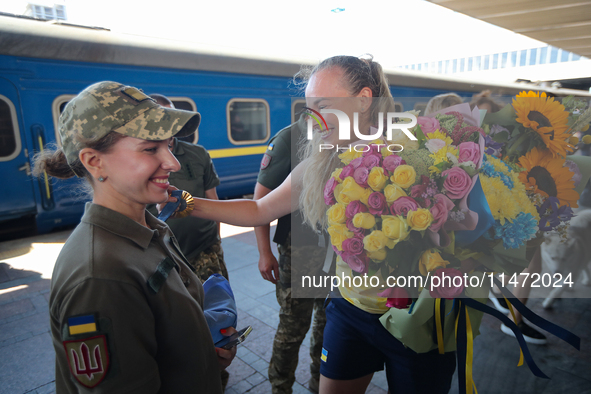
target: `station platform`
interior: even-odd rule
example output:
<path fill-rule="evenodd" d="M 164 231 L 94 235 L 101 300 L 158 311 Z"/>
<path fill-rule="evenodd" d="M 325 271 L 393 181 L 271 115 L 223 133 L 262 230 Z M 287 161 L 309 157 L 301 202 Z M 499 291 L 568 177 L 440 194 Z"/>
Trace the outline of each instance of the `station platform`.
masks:
<path fill-rule="evenodd" d="M 48 308 L 50 281 L 55 260 L 71 230 L 8 241 L 0 243 L 0 394 L 47 394 L 55 392 L 54 353 L 50 336 Z M 549 336 L 547 345 L 541 346 L 530 345 L 530 350 L 537 364 L 551 379 L 541 379 L 534 376 L 526 366 L 518 367 L 519 349 L 516 340 L 500 332 L 500 321 L 486 315 L 480 328 L 481 334 L 474 342 L 474 381 L 479 394 L 511 393 L 522 394 L 591 393 L 591 299 L 562 299 L 555 302 L 553 309 L 543 310 L 541 298 L 532 298 L 527 304 L 533 311 L 569 330 L 581 338 L 581 350 L 577 351 L 557 338 Z M 267 374 L 278 317 L 279 308 L 275 296 L 275 286 L 261 278 L 258 268 L 258 253 L 253 229 L 222 225 L 223 246 L 231 283 L 239 310 L 239 328 L 250 324 L 254 331 L 238 349 L 237 356 L 229 368 L 230 378 L 226 393 L 272 393 Z M 309 336 L 299 351 L 299 361 L 293 393 L 308 393 L 309 367 Z M 388 392 L 384 371 L 375 374 L 367 393 L 378 394 Z M 450 393 L 458 393 L 456 377 Z"/>

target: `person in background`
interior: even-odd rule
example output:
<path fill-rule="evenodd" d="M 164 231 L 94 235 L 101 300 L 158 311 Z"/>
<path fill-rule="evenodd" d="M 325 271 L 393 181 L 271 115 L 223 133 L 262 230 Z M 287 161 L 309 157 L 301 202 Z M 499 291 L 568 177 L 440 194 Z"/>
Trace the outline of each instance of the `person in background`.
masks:
<path fill-rule="evenodd" d="M 438 95 L 431 98 L 427 104 L 424 114 L 427 115 L 448 107 L 463 103 L 463 99 L 455 93 L 451 92 L 452 93 L 447 93 Z"/>
<path fill-rule="evenodd" d="M 201 121 L 199 113 L 164 108 L 136 88 L 106 81 L 90 85 L 69 102 L 60 116 L 58 125 L 62 146 L 56 150 L 46 149 L 35 158 L 34 174 L 38 176 L 44 172 L 56 178 L 65 179 L 76 176 L 84 179 L 91 189 L 92 201 L 86 205 L 81 222 L 71 234 L 58 257 L 52 276 L 49 306 L 51 333 L 56 354 L 56 393 L 222 393 L 219 372 L 230 364 L 237 351 L 215 348 L 203 311 L 204 291 L 201 283 L 191 270 L 168 226 L 146 211 L 146 205 L 160 203 L 168 199 L 169 175 L 181 168 L 170 150 L 171 138 L 193 134 Z M 230 326 L 225 332 L 229 335 L 237 331 Z"/>
<path fill-rule="evenodd" d="M 426 353 L 416 353 L 392 335 L 380 322 L 380 317 L 389 310 L 386 299 L 363 294 L 367 287 L 346 287 L 342 285 L 338 289 L 343 298 L 333 298 L 326 309 L 327 322 L 324 334 L 319 390 L 320 394 L 365 393 L 375 371 L 383 370 L 385 365 L 389 390 L 394 393 L 410 393 L 441 394 L 449 392 L 456 364 L 454 351 L 438 354 L 437 349 Z M 317 150 L 320 143 L 336 144 L 357 143 L 355 136 L 348 140 L 340 140 L 337 115 L 327 114 L 323 117 L 329 126 L 326 131 L 320 126 L 313 134 L 313 138 L 307 146 L 305 158 L 291 173 L 281 185 L 259 200 L 214 201 L 197 199 L 192 215 L 242 226 L 262 226 L 299 208 L 310 227 L 327 227 L 326 204 L 324 200 L 324 186 L 334 170 L 340 166 L 338 152 Z M 370 127 L 377 125 L 379 113 L 396 112 L 387 80 L 380 65 L 372 60 L 351 56 L 334 56 L 323 61 L 313 69 L 303 69 L 300 75 L 305 82 L 306 105 L 316 111 L 327 106 L 341 110 L 351 119 L 354 113 L 359 114 L 359 131 L 370 134 Z M 351 269 L 339 259 L 336 266 L 336 276 L 351 277 Z M 167 202 L 175 202 L 176 198 L 170 198 Z M 380 96 L 383 100 L 371 100 Z"/>
<path fill-rule="evenodd" d="M 181 250 L 203 283 L 214 273 L 219 273 L 229 280 L 229 276 L 225 262 L 219 231 L 219 222 L 188 216 L 180 219 L 171 218 L 166 222 L 178 239 Z M 189 192 L 192 196 L 217 200 L 218 198 L 216 188 L 220 183 L 214 165 L 208 152 L 203 146 L 183 141 L 173 137 L 172 142 L 173 147 L 172 152 L 181 165 L 180 170 L 170 175 L 169 182 L 178 188 Z M 158 94 L 149 95 L 159 104 L 167 108 L 174 108 L 174 104 L 165 96 Z"/>
<path fill-rule="evenodd" d="M 221 242 L 219 222 L 189 216 L 182 218 L 168 218 L 167 223 L 179 242 L 182 252 L 203 284 L 212 275 L 217 273 L 229 280 L 229 276 L 225 262 Z M 203 146 L 173 138 L 171 143 L 172 147 L 172 152 L 181 165 L 180 170 L 170 175 L 169 182 L 178 188 L 186 191 L 193 196 L 218 200 L 216 189 L 220 182 L 209 154 Z M 175 108 L 171 100 L 163 95 L 155 93 L 150 95 L 157 103 L 166 108 Z M 224 368 L 221 372 L 222 387 L 224 392 L 229 379 L 229 373 Z M 151 207 L 152 212 L 156 213 L 156 207 Z"/>
<path fill-rule="evenodd" d="M 473 96 L 472 100 L 470 102 L 470 106 L 472 109 L 477 106 L 480 110 L 487 110 L 487 113 L 492 113 L 500 111 L 504 106 L 504 105 L 492 99 L 490 90 L 485 90 Z"/>
<path fill-rule="evenodd" d="M 311 228 L 303 225 L 299 212 L 279 218 L 273 241 L 277 244 L 280 255 L 279 263 L 272 252 L 270 242 L 270 225 L 255 227 L 255 231 L 259 253 L 259 269 L 263 278 L 275 284 L 277 300 L 280 306 L 280 319 L 273 343 L 273 350 L 269 366 L 269 377 L 273 394 L 291 394 L 297 366 L 299 349 L 310 326 L 312 314 L 314 312 L 310 350 L 311 361 L 309 387 L 310 391 L 318 392 L 320 373 L 320 359 L 326 318 L 323 307 L 324 299 L 298 298 L 292 297 L 292 271 L 300 268 L 298 258 L 293 266 L 291 256 L 300 252 L 299 248 L 292 249 L 292 237 L 311 237 L 317 245 L 317 236 Z M 299 141 L 305 127 L 305 118 L 303 114 L 297 122 L 279 131 L 270 141 L 262 162 L 254 193 L 254 200 L 262 198 L 280 185 L 291 173 L 292 141 Z M 307 251 L 317 258 L 305 259 L 309 263 L 308 272 L 322 266 L 326 252 L 325 248 L 316 247 L 314 251 Z M 297 232 L 292 234 L 292 228 Z"/>

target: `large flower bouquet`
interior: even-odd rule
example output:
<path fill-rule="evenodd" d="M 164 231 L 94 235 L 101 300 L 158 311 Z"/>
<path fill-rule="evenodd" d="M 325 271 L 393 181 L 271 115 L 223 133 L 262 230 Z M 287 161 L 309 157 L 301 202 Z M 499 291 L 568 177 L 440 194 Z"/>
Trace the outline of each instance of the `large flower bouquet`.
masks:
<path fill-rule="evenodd" d="M 496 158 L 496 163 L 502 163 L 517 175 L 519 182 L 523 184 L 529 199 L 535 207 L 539 217 L 537 232 L 537 239 L 541 239 L 541 235 L 551 232 L 566 238 L 569 221 L 573 216 L 572 208 L 576 208 L 579 195 L 589 176 L 588 166 L 577 157 L 567 155 L 574 152 L 579 141 L 575 134 L 587 129 L 591 120 L 591 111 L 586 101 L 570 97 L 559 100 L 540 92 L 522 92 L 513 98 L 511 103 L 497 113 L 487 114 L 484 125 L 486 153 Z"/>
<path fill-rule="evenodd" d="M 339 156 L 344 166 L 334 171 L 324 190 L 325 203 L 330 206 L 327 212 L 330 235 L 333 247 L 339 258 L 358 274 L 377 275 L 381 278 L 394 277 L 429 276 L 432 271 L 441 268 L 449 275 L 459 275 L 460 260 L 454 256 L 454 249 L 446 249 L 451 243 L 449 231 L 474 229 L 478 219 L 476 213 L 468 209 L 467 198 L 478 179 L 478 173 L 483 163 L 484 131 L 474 124 L 467 123 L 461 113 L 456 112 L 434 118 L 419 118 L 419 125 L 413 131 L 417 137 L 417 141 L 410 140 L 401 133 L 393 136 L 393 141 L 377 140 L 359 150 L 353 147 Z M 419 296 L 420 286 L 414 288 L 390 283 L 389 288 L 377 295 L 387 298 L 389 307 L 405 308 Z M 458 289 L 439 288 L 450 299 Z M 402 151 L 393 153 L 392 142 L 404 147 Z"/>

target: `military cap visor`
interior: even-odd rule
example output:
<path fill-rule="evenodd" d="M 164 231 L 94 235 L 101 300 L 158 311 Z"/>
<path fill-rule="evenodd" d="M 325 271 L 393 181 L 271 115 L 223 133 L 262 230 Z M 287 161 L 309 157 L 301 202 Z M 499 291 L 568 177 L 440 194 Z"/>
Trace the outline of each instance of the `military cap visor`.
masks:
<path fill-rule="evenodd" d="M 159 105 L 152 99 L 136 88 L 127 86 L 114 82 L 107 81 L 97 83 L 86 88 L 77 96 L 70 101 L 59 118 L 59 131 L 62 142 L 62 148 L 70 164 L 78 158 L 78 152 L 92 142 L 98 141 L 112 131 L 123 135 L 141 139 L 158 141 L 167 139 L 174 136 L 183 137 L 193 134 L 199 125 L 201 117 L 199 113 L 163 107 Z"/>

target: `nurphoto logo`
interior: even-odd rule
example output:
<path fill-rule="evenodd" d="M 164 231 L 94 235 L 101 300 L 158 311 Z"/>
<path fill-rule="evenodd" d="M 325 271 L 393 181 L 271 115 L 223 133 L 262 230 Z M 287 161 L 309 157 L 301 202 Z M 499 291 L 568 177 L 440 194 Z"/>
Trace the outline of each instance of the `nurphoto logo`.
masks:
<path fill-rule="evenodd" d="M 372 128 L 373 133 L 369 134 L 362 134 L 359 130 L 359 113 L 354 112 L 353 117 L 353 131 L 355 135 L 359 140 L 368 141 L 373 141 L 385 135 L 387 140 L 392 140 L 393 130 L 397 129 L 402 131 L 410 140 L 418 140 L 409 129 L 417 125 L 417 119 L 414 114 L 408 113 L 388 112 L 386 118 L 381 111 L 378 116 L 378 128 Z M 315 124 L 319 130 L 329 130 L 328 124 L 322 114 L 333 114 L 338 118 L 339 140 L 346 141 L 351 141 L 351 125 L 349 117 L 342 111 L 335 109 L 328 109 L 324 108 L 319 111 L 306 107 L 303 108 L 308 111 L 307 128 L 307 139 L 312 140 Z M 360 152 L 365 152 L 371 148 L 367 145 L 361 144 L 349 145 L 345 147 L 341 147 L 330 144 L 320 144 L 320 152 L 324 149 L 353 150 Z M 399 152 L 403 150 L 403 146 L 399 144 L 392 144 L 388 145 L 384 144 L 390 152 Z M 401 119 L 410 120 L 409 122 L 401 122 Z"/>

